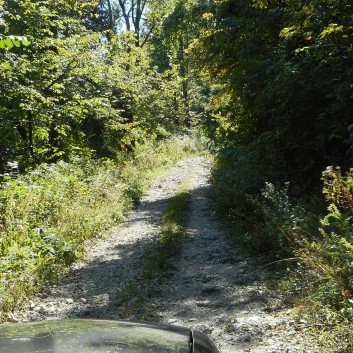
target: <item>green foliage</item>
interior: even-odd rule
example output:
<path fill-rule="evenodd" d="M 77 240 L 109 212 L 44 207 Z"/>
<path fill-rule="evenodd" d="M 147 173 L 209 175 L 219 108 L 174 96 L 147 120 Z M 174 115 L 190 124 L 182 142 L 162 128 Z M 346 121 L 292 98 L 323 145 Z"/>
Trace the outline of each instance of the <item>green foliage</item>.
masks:
<path fill-rule="evenodd" d="M 74 160 L 69 164 L 62 162 L 55 165 L 44 165 L 36 169 L 31 173 L 16 180 L 8 180 L 3 183 L 0 191 L 1 199 L 1 278 L 0 282 L 1 298 L 1 311 L 6 311 L 14 308 L 21 303 L 24 297 L 30 296 L 32 292 L 39 289 L 41 285 L 55 282 L 63 270 L 76 260 L 81 252 L 84 239 L 93 236 L 115 222 L 122 220 L 129 204 L 129 200 L 124 199 L 124 191 L 117 183 L 118 170 L 111 161 L 95 162 L 87 158 Z"/>
<path fill-rule="evenodd" d="M 119 112 L 112 107 L 112 101 L 116 98 L 108 85 L 101 89 L 108 80 L 104 57 L 106 49 L 102 42 L 102 35 L 87 32 L 80 22 L 80 16 L 85 10 L 87 4 L 81 0 L 72 5 L 64 1 L 55 4 L 45 1 L 23 1 L 19 3 L 9 0 L 4 2 L 3 22 L 6 32 L 19 34 L 21 38 L 29 37 L 33 40 L 29 47 L 15 47 L 10 50 L 5 50 L 0 53 L 1 59 L 7 67 L 11 66 L 11 70 L 0 70 L 1 82 L 0 108 L 1 114 L 1 128 L 0 165 L 12 160 L 19 161 L 22 169 L 45 162 L 51 162 L 66 158 L 74 151 L 88 147 L 82 127 L 89 118 L 98 120 L 103 119 L 108 122 L 121 120 Z"/>
<path fill-rule="evenodd" d="M 141 144 L 137 143 L 136 145 L 134 154 L 119 154 L 118 158 L 124 167 L 121 173 L 122 179 L 129 185 L 128 192 L 136 203 L 146 189 L 149 179 L 158 174 L 163 172 L 177 161 L 184 158 L 190 157 L 201 152 L 203 146 L 198 146 L 195 140 L 187 136 L 183 136 L 181 137 L 174 137 L 168 140 L 155 143 L 156 142 L 146 142 Z M 155 151 L 155 153 L 151 155 L 151 151 Z M 143 172 L 144 178 L 140 177 Z"/>
<path fill-rule="evenodd" d="M 137 141 L 143 141 L 146 136 L 163 137 L 174 131 L 179 120 L 174 109 L 174 94 L 178 79 L 172 71 L 162 74 L 152 67 L 146 51 L 136 44 L 136 36 L 130 32 L 121 34 L 107 33 L 99 33 L 88 30 L 96 3 L 81 0 L 73 3 L 62 1 L 56 2 L 54 6 L 51 1 L 22 1 L 4 0 L 2 8 L 2 16 L 0 25 L 9 47 L 0 51 L 0 91 L 0 170 L 7 162 L 18 161 L 22 171 L 43 163 L 67 160 L 73 155 L 85 154 L 88 149 L 100 157 L 114 157 L 118 150 L 132 150 Z M 20 38 L 23 44 L 28 44 L 27 38 L 31 38 L 31 46 L 17 46 Z M 14 47 L 10 48 L 10 40 Z"/>
<path fill-rule="evenodd" d="M 195 39 L 191 48 L 191 55 L 196 66 L 208 74 L 215 86 L 207 111 L 209 118 L 205 120 L 205 130 L 220 148 L 231 146 L 257 148 L 252 142 L 265 134 L 272 134 L 277 141 L 272 145 L 271 158 L 276 164 L 278 157 L 283 166 L 270 182 L 293 182 L 300 192 L 314 192 L 322 170 L 328 165 L 334 163 L 347 166 L 347 132 L 352 112 L 352 33 L 351 3 L 346 0 L 334 2 L 329 0 L 301 1 L 225 1 L 211 2 L 203 16 L 204 22 L 199 37 Z M 267 167 L 266 160 L 260 164 L 265 174 Z M 288 173 L 284 179 L 282 172 L 284 168 Z"/>
<path fill-rule="evenodd" d="M 176 160 L 187 157 L 197 151 L 190 139 L 183 138 L 164 142 L 151 142 L 136 146 L 134 155 L 120 155 L 117 163 L 107 159 L 95 160 L 88 156 L 73 158 L 70 164 L 62 161 L 55 164 L 44 164 L 15 180 L 6 177 L 1 185 L 0 196 L 0 320 L 4 319 L 5 313 L 19 307 L 34 293 L 40 290 L 43 285 L 56 282 L 61 275 L 73 262 L 82 257 L 85 239 L 101 236 L 103 230 L 123 220 L 127 212 L 145 190 L 152 176 L 173 164 Z"/>
<path fill-rule="evenodd" d="M 252 204 L 254 209 L 254 220 L 252 229 L 245 234 L 245 240 L 248 247 L 259 252 L 266 254 L 273 258 L 284 259 L 293 256 L 293 252 L 298 248 L 303 241 L 305 234 L 304 228 L 305 226 L 305 214 L 304 210 L 290 200 L 289 193 L 289 183 L 281 188 L 276 187 L 268 182 L 258 197 L 249 196 L 249 200 Z"/>
<path fill-rule="evenodd" d="M 220 213 L 229 215 L 229 220 L 237 225 L 236 237 L 251 250 L 260 253 L 267 253 L 274 257 L 288 256 L 291 251 L 289 247 L 289 234 L 298 210 L 291 203 L 287 194 L 287 188 L 278 188 L 267 181 L 274 180 L 280 170 L 285 173 L 281 159 L 273 152 L 277 137 L 269 132 L 246 146 L 224 148 L 218 152 L 212 173 L 212 177 L 219 203 Z M 266 170 L 262 169 L 264 164 L 268 165 Z"/>
<path fill-rule="evenodd" d="M 189 49 L 193 64 L 204 72 L 210 85 L 210 98 L 207 105 L 203 128 L 218 154 L 213 176 L 222 207 L 227 210 L 231 220 L 236 221 L 237 236 L 254 251 L 267 253 L 272 249 L 274 257 L 298 256 L 304 266 L 303 283 L 310 284 L 311 298 L 318 306 L 326 304 L 340 310 L 341 316 L 352 317 L 352 191 L 352 172 L 343 178 L 338 170 L 328 170 L 324 175 L 324 193 L 330 203 L 327 216 L 322 218 L 319 232 L 317 228 L 318 208 L 311 214 L 313 204 L 305 211 L 296 205 L 318 198 L 320 175 L 327 165 L 341 165 L 346 170 L 350 167 L 352 150 L 352 64 L 353 38 L 352 5 L 348 0 L 333 1 L 329 0 L 301 1 L 294 0 L 276 1 L 242 1 L 223 0 L 207 2 L 208 8 L 202 16 L 203 24 Z M 287 183 L 291 185 L 290 189 L 276 187 Z"/>
<path fill-rule="evenodd" d="M 201 79 L 202 73 L 196 68 L 192 66 L 189 51 L 192 42 L 198 35 L 198 31 L 201 25 L 202 19 L 201 14 L 207 9 L 207 5 L 199 3 L 194 0 L 183 1 L 175 0 L 169 10 L 165 14 L 159 25 L 155 30 L 149 44 L 148 51 L 152 64 L 156 67 L 158 71 L 164 73 L 165 81 L 169 83 L 169 88 L 172 94 L 172 112 L 173 119 L 176 124 L 181 126 L 185 125 L 188 127 L 198 124 L 199 120 L 204 114 L 204 107 L 206 103 L 208 91 L 207 84 Z"/>
<path fill-rule="evenodd" d="M 213 180 L 215 184 L 220 213 L 228 215 L 228 219 L 233 225 L 232 238 L 241 243 L 249 250 L 258 254 L 265 254 L 270 259 L 281 259 L 293 256 L 293 251 L 298 247 L 305 233 L 304 231 L 305 213 L 303 209 L 290 200 L 289 186 L 288 182 L 284 187 L 278 187 L 265 181 L 271 176 L 269 168 L 267 174 L 262 173 L 261 167 L 256 169 L 256 161 L 262 157 L 248 153 L 243 154 L 239 151 L 223 151 L 222 157 L 218 159 L 213 171 Z"/>
<path fill-rule="evenodd" d="M 313 333 L 314 338 L 319 346 L 322 350 L 328 353 L 349 353 L 353 351 L 353 346 L 352 323 L 347 320 L 344 320 L 336 315 L 336 319 L 335 324 L 332 328 L 332 325 L 329 325 L 320 330 L 315 330 Z"/>
<path fill-rule="evenodd" d="M 353 169 L 346 176 L 342 176 L 340 169 L 334 169 L 330 167 L 323 174 L 324 187 L 323 191 L 327 199 L 330 203 L 327 215 L 321 219 L 320 237 L 311 242 L 306 242 L 305 246 L 299 252 L 302 257 L 304 262 L 311 270 L 311 275 L 314 279 L 317 285 L 314 291 L 313 298 L 324 304 L 330 305 L 341 310 L 342 315 L 353 319 L 353 283 L 352 279 L 353 257 L 352 218 L 353 206 Z M 328 286 L 332 289 L 327 290 Z"/>
<path fill-rule="evenodd" d="M 30 45 L 31 42 L 30 41 L 27 37 L 23 36 L 17 36 L 9 35 L 11 36 L 7 36 L 0 38 L 0 49 L 8 48 L 19 47 L 22 45 L 26 46 Z"/>
<path fill-rule="evenodd" d="M 225 199 L 223 202 L 226 207 L 240 207 L 244 199 L 239 199 L 248 194 L 256 194 L 265 186 L 265 182 L 274 179 L 274 176 L 281 170 L 285 179 L 285 170 L 283 170 L 283 163 L 278 154 L 274 151 L 277 140 L 277 136 L 269 132 L 262 135 L 247 145 L 231 147 L 224 147 L 217 152 L 216 163 L 213 170 L 213 179 L 217 185 Z M 265 163 L 267 167 L 266 170 L 262 169 Z M 216 132 L 219 133 L 223 135 L 223 132 Z"/>
<path fill-rule="evenodd" d="M 20 172 L 30 172 L 16 180 L 4 178 L 0 195 L 1 274 L 0 295 L 3 311 L 20 305 L 25 292 L 29 294 L 45 283 L 55 281 L 61 271 L 79 256 L 81 241 L 123 217 L 126 209 L 140 198 L 148 183 L 148 178 L 182 156 L 192 154 L 196 147 L 185 141 L 176 141 L 156 146 L 154 142 L 146 144 L 146 140 L 162 139 L 177 131 L 199 124 L 210 145 L 218 154 L 212 176 L 224 210 L 235 220 L 243 242 L 258 253 L 272 251 L 274 259 L 297 255 L 309 270 L 304 281 L 312 280 L 312 300 L 342 310 L 340 314 L 350 318 L 353 312 L 352 297 L 352 170 L 344 178 L 338 170 L 328 170 L 324 175 L 324 193 L 330 203 L 327 216 L 321 219 L 320 235 L 316 230 L 316 214 L 305 213 L 295 200 L 307 200 L 318 194 L 320 173 L 328 165 L 341 165 L 347 171 L 350 166 L 353 148 L 352 108 L 353 40 L 352 5 L 349 0 L 251 0 L 189 0 L 147 1 L 143 18 L 135 13 L 135 32 L 116 33 L 119 17 L 115 0 L 105 4 L 101 1 L 0 0 L 0 171 L 10 163 L 19 164 Z M 183 231 L 178 219 L 173 216 L 161 237 L 160 254 L 153 268 L 169 267 L 169 248 L 174 247 L 174 234 L 182 235 Z M 126 2 L 136 9 L 137 3 Z M 117 158 L 117 166 L 110 161 Z"/>

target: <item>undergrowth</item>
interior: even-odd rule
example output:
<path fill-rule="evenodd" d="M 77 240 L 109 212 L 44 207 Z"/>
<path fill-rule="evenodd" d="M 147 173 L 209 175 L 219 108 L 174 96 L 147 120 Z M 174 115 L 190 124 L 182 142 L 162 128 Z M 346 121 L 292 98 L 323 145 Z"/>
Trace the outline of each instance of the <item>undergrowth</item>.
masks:
<path fill-rule="evenodd" d="M 164 142 L 150 142 L 136 146 L 133 154 L 119 154 L 117 161 L 107 160 L 94 160 L 88 157 L 75 158 L 69 163 L 61 162 L 50 165 L 43 165 L 15 180 L 4 177 L 0 189 L 0 321 L 6 319 L 6 313 L 19 308 L 35 293 L 45 285 L 55 283 L 69 266 L 83 256 L 84 241 L 89 238 L 102 236 L 102 231 L 123 220 L 129 210 L 143 193 L 154 175 L 160 173 L 178 160 L 197 153 L 197 148 L 193 140 L 185 137 Z"/>
<path fill-rule="evenodd" d="M 213 177 L 221 212 L 226 213 L 235 231 L 231 232 L 235 240 L 249 250 L 259 255 L 263 262 L 282 265 L 282 279 L 278 285 L 283 299 L 301 309 L 301 316 L 307 316 L 311 323 L 309 330 L 324 352 L 341 353 L 353 352 L 352 340 L 353 314 L 353 168 L 343 176 L 339 168 L 328 167 L 322 174 L 323 188 L 323 197 L 313 197 L 314 202 L 308 203 L 307 199 L 295 197 L 291 185 L 266 182 L 266 178 L 271 181 L 271 175 L 265 171 L 260 179 L 252 179 L 251 167 L 248 160 L 243 162 L 238 156 L 220 156 L 214 168 Z"/>
<path fill-rule="evenodd" d="M 161 229 L 159 236 L 155 239 L 155 243 L 146 257 L 144 272 L 145 279 L 155 279 L 173 269 L 173 265 L 172 260 L 181 253 L 184 241 L 187 236 L 186 225 L 188 219 L 190 200 L 190 195 L 187 184 L 183 183 L 180 187 L 180 191 L 170 199 L 167 209 L 164 211 Z"/>

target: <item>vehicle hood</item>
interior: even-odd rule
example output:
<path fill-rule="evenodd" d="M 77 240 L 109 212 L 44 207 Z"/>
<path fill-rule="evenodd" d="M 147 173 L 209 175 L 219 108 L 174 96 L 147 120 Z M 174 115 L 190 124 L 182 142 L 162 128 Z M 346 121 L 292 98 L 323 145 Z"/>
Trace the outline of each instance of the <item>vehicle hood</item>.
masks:
<path fill-rule="evenodd" d="M 196 332 L 195 336 L 190 329 L 174 326 L 143 324 L 119 321 L 97 320 L 58 320 L 19 324 L 8 324 L 0 325 L 0 353 L 160 353 L 209 353 L 218 352 L 206 335 Z"/>

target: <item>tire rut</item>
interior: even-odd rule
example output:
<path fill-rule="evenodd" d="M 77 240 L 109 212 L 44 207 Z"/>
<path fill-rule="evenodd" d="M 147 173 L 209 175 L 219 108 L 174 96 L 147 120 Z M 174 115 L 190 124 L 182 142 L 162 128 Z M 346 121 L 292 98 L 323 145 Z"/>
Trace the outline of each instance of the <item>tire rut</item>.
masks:
<path fill-rule="evenodd" d="M 201 156 L 179 162 L 168 174 L 158 178 L 143 198 L 137 210 L 133 210 L 123 225 L 111 231 L 110 238 L 92 241 L 87 246 L 87 260 L 75 265 L 57 286 L 49 288 L 31 302 L 27 310 L 17 314 L 17 321 L 26 321 L 61 318 L 97 318 L 143 320 L 192 327 L 210 335 L 220 348 L 222 353 L 251 352 L 255 353 L 286 352 L 302 352 L 306 350 L 291 350 L 301 339 L 291 333 L 289 325 L 289 311 L 279 310 L 274 304 L 269 302 L 269 296 L 262 279 L 263 273 L 251 264 L 250 260 L 227 238 L 227 233 L 220 228 L 220 223 L 214 216 L 214 206 L 210 196 L 211 186 L 209 182 L 210 172 L 210 162 Z M 143 280 L 143 267 L 145 251 L 150 249 L 159 231 L 163 212 L 168 205 L 169 198 L 178 190 L 178 185 L 186 180 L 190 182 L 192 199 L 188 227 L 189 238 L 185 243 L 181 257 L 174 260 L 175 270 L 164 277 L 154 281 Z"/>

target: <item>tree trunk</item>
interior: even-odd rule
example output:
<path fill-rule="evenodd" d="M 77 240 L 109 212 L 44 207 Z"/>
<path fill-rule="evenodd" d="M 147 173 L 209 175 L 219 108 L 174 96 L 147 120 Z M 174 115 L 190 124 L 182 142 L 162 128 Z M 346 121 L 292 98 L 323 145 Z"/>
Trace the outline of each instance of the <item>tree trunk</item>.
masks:
<path fill-rule="evenodd" d="M 109 21 L 109 29 L 113 31 L 114 33 L 114 23 L 113 12 L 113 8 L 111 2 L 111 0 L 107 0 L 108 11 Z"/>
<path fill-rule="evenodd" d="M 35 156 L 34 154 L 34 150 L 33 131 L 33 114 L 32 112 L 28 112 L 28 118 L 27 122 L 28 132 L 28 149 L 29 155 L 32 160 L 33 164 L 37 163 L 36 162 Z"/>
<path fill-rule="evenodd" d="M 119 3 L 122 13 L 125 23 L 127 31 L 130 31 L 131 29 L 130 19 L 129 17 L 131 10 L 130 8 L 130 11 L 127 11 L 126 5 L 126 1 L 122 0 L 119 0 Z"/>
<path fill-rule="evenodd" d="M 190 109 L 189 101 L 188 88 L 188 70 L 187 63 L 185 59 L 184 50 L 185 48 L 184 39 L 183 35 L 180 35 L 179 40 L 179 50 L 180 70 L 180 74 L 183 80 L 182 85 L 182 94 L 184 103 L 185 113 L 185 124 L 189 129 L 190 125 L 190 113 L 189 115 Z"/>

